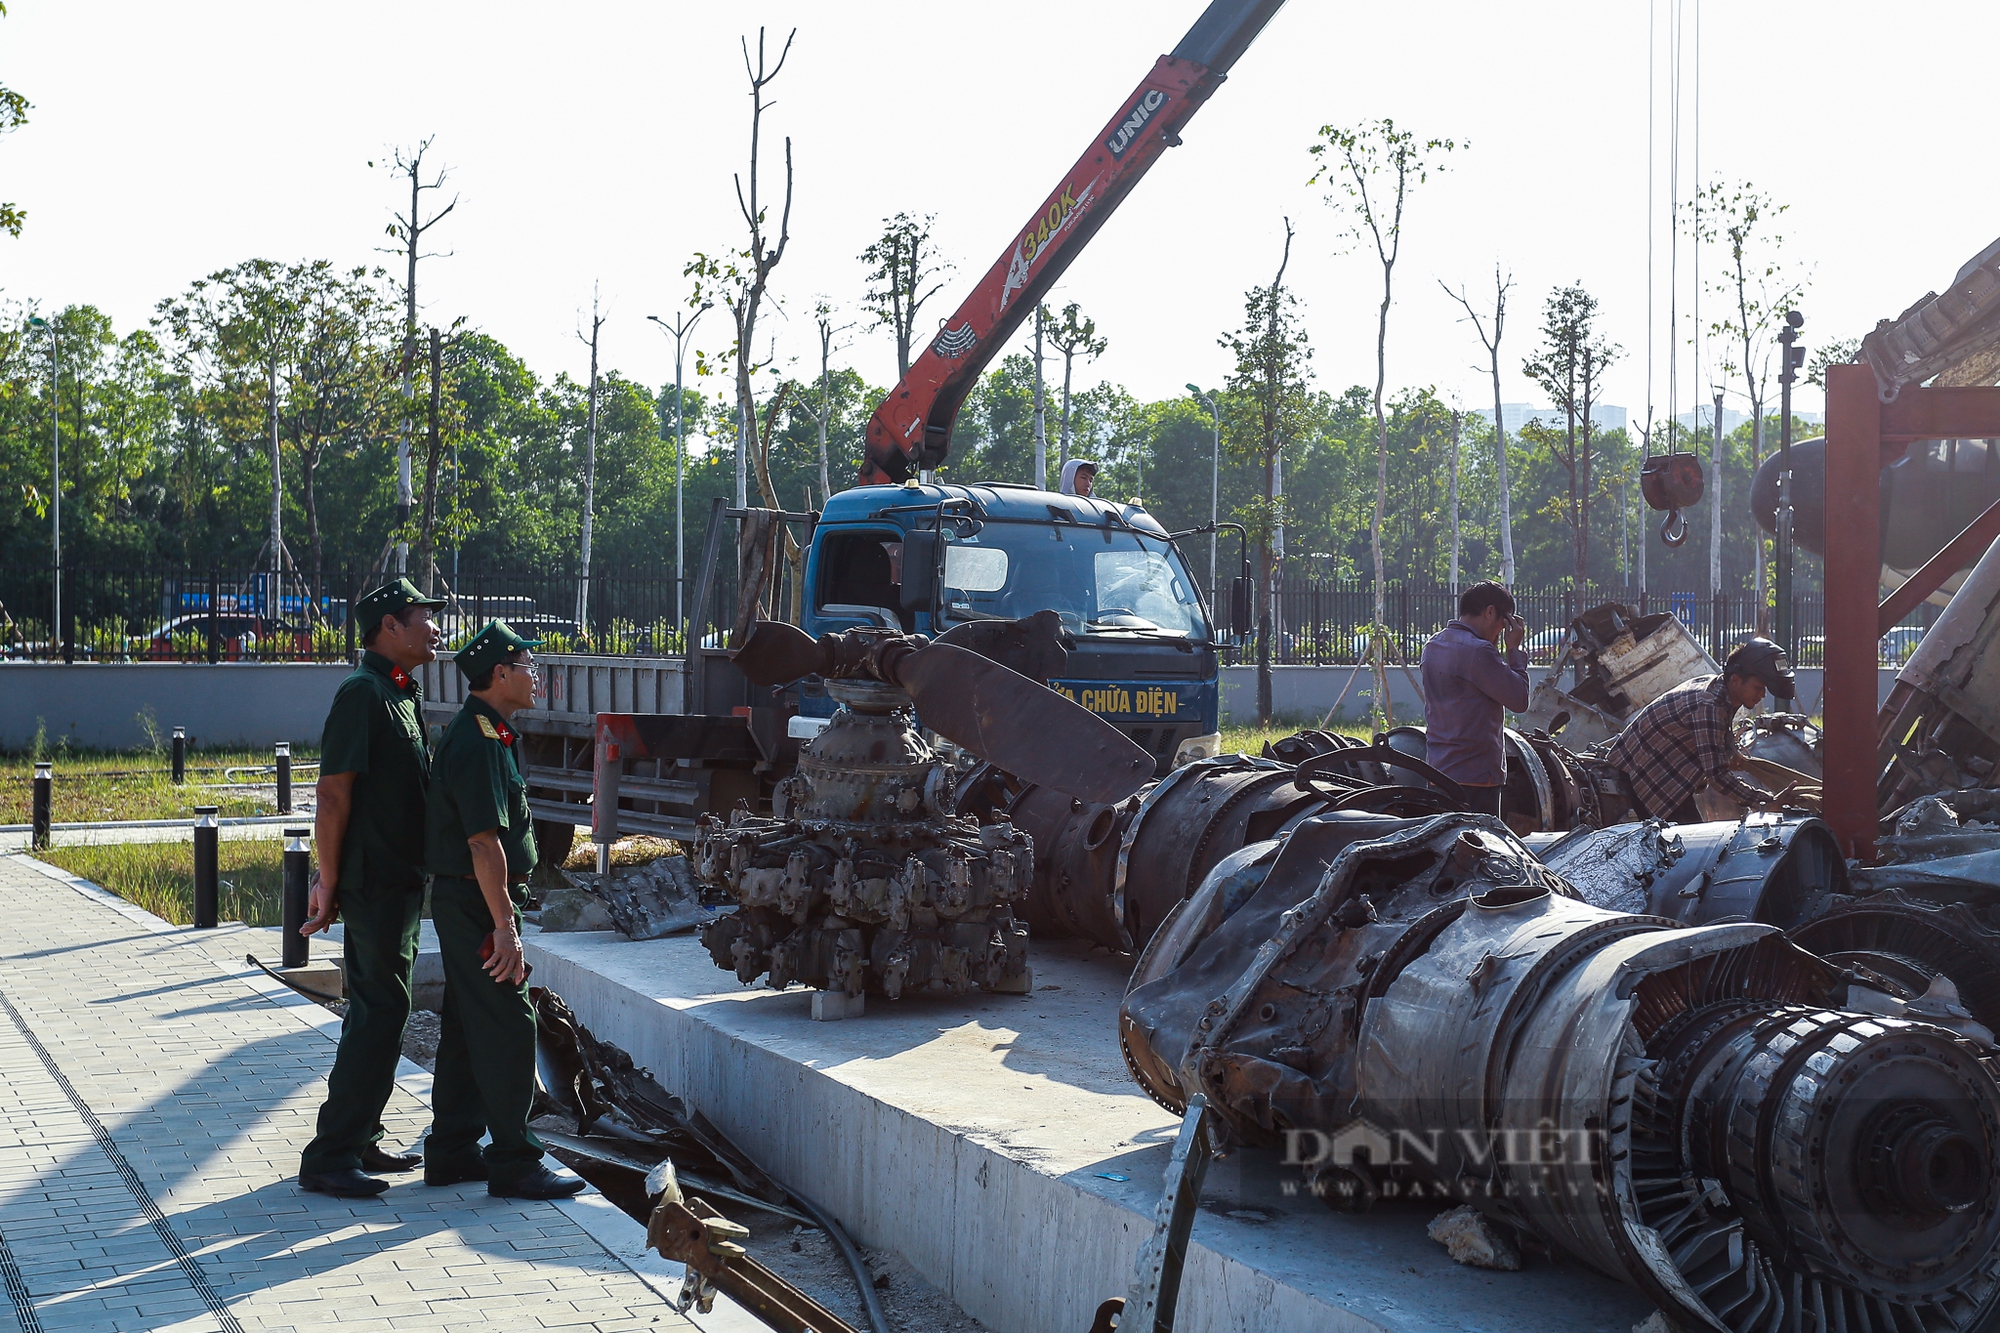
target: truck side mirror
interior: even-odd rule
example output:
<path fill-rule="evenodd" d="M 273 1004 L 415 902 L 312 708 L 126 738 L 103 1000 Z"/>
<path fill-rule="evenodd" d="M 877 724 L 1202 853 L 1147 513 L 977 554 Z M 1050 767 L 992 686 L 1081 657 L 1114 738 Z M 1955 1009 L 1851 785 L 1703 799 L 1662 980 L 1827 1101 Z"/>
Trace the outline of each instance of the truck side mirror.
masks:
<path fill-rule="evenodd" d="M 1229 624 L 1232 636 L 1240 640 L 1245 638 L 1252 632 L 1253 580 L 1245 575 L 1231 579 L 1230 597 Z"/>
<path fill-rule="evenodd" d="M 940 534 L 936 532 L 909 532 L 904 535 L 901 568 L 900 601 L 902 610 L 907 614 L 928 613 L 934 609 L 938 590 L 938 568 L 940 561 Z"/>

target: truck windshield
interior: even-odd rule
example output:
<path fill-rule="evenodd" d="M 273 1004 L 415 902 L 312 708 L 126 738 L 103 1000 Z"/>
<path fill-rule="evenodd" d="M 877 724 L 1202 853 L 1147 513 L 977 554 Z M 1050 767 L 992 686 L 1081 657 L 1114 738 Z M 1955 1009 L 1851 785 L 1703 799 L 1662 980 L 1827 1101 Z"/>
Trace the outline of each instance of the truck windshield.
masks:
<path fill-rule="evenodd" d="M 1208 638 L 1208 626 L 1192 582 L 1176 551 L 1163 539 L 1120 529 L 1072 524 L 987 521 L 975 535 L 951 537 L 946 550 L 941 613 L 946 621 L 1022 618 L 1048 608 L 1056 611 L 1072 634 Z"/>

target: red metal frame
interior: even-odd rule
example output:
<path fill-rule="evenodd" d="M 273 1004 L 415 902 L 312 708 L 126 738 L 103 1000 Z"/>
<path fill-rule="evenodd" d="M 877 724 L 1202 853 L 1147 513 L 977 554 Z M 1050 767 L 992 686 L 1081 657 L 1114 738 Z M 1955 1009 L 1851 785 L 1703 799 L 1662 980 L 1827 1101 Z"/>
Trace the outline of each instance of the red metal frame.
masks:
<path fill-rule="evenodd" d="M 1823 696 L 1825 782 L 1822 812 L 1847 855 L 1871 861 L 1878 818 L 1877 654 L 1880 635 L 1972 558 L 2000 531 L 2000 504 L 1982 514 L 1887 600 L 1880 602 L 1880 469 L 1901 458 L 1911 443 L 1926 440 L 2000 437 L 2000 387 L 1904 387 L 1890 403 L 1881 402 L 1872 368 L 1860 364 L 1829 366 L 1827 404 L 1825 610 L 1826 672 Z"/>

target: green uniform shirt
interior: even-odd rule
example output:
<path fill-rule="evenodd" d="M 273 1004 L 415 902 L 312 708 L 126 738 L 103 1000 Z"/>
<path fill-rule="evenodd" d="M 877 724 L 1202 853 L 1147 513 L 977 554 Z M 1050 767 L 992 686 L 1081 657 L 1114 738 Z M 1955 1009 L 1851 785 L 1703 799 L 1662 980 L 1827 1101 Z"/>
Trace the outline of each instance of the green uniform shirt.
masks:
<path fill-rule="evenodd" d="M 342 888 L 370 881 L 390 886 L 421 888 L 425 847 L 425 810 L 430 750 L 421 717 L 421 686 L 382 655 L 368 650 L 359 665 L 338 687 L 321 739 L 321 775 L 355 774 L 350 817 L 342 847 L 339 875 Z"/>
<path fill-rule="evenodd" d="M 432 764 L 430 798 L 425 823 L 425 864 L 434 875 L 476 877 L 468 842 L 470 835 L 496 828 L 507 860 L 509 885 L 525 881 L 538 862 L 525 784 L 515 750 L 516 737 L 499 713 L 477 697 L 468 697 L 464 707 L 445 729 Z"/>

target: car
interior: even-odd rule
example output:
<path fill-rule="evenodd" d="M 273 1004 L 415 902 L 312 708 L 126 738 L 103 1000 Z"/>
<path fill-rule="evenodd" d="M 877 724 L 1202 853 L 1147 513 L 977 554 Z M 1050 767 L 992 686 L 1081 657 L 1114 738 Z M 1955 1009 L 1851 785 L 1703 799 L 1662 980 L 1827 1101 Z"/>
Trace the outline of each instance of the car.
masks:
<path fill-rule="evenodd" d="M 269 656 L 287 657 L 310 656 L 313 644 L 310 629 L 284 621 L 235 611 L 214 613 L 200 612 L 179 616 L 158 626 L 146 640 L 134 642 L 134 657 L 163 661 L 202 659 L 208 655 L 211 633 L 216 641 L 216 655 L 224 661 Z"/>

